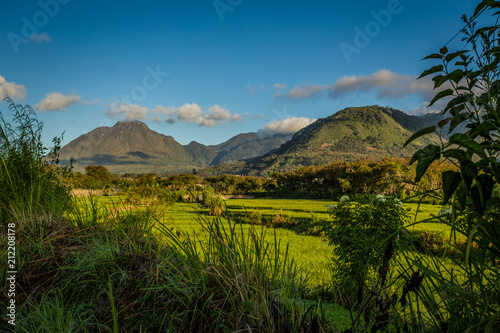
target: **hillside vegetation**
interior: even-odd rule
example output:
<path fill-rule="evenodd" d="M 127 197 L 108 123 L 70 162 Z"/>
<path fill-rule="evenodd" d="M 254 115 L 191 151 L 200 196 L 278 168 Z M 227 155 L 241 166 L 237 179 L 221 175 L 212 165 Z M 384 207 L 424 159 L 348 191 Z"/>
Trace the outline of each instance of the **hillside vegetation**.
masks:
<path fill-rule="evenodd" d="M 419 130 L 426 122 L 415 116 L 410 116 L 399 110 L 375 106 L 349 108 L 339 111 L 331 116 L 316 121 L 293 135 L 292 139 L 284 144 L 278 149 L 263 156 L 235 163 L 220 165 L 202 172 L 205 174 L 231 173 L 263 176 L 273 172 L 287 172 L 302 166 L 322 165 L 338 161 L 353 161 L 365 158 L 377 160 L 387 156 L 398 157 L 410 157 L 414 152 L 428 144 L 437 143 L 438 139 L 437 135 L 419 139 L 403 149 L 404 143 L 411 137 L 415 129 Z"/>

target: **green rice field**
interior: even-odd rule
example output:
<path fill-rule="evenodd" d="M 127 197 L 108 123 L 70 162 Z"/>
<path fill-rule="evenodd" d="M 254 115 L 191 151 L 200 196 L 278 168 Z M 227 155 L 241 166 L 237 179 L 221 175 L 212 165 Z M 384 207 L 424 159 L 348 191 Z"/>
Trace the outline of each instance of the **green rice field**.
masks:
<path fill-rule="evenodd" d="M 288 250 L 288 254 L 302 270 L 304 275 L 308 280 L 308 285 L 314 287 L 328 284 L 331 278 L 330 265 L 332 258 L 332 248 L 328 243 L 325 237 L 309 235 L 284 228 L 273 228 L 265 225 L 265 221 L 269 221 L 278 215 L 289 221 L 293 221 L 298 225 L 310 223 L 317 224 L 328 220 L 329 216 L 326 205 L 334 203 L 329 200 L 278 199 L 231 199 L 225 201 L 228 212 L 233 216 L 247 216 L 258 214 L 263 222 L 259 225 L 253 226 L 249 223 L 238 224 L 244 232 L 253 227 L 260 228 L 268 242 L 274 243 L 276 234 L 276 238 L 280 243 L 280 248 L 283 253 Z M 207 210 L 197 203 L 177 203 L 170 207 L 158 207 L 158 221 L 174 232 L 182 239 L 197 239 L 202 240 L 205 236 L 199 220 L 213 217 L 209 216 Z M 408 230 L 441 232 L 445 238 L 449 235 L 449 230 L 445 226 L 434 223 L 420 223 L 413 225 L 413 223 L 430 219 L 433 215 L 437 215 L 441 207 L 427 204 L 404 204 L 414 216 Z M 118 208 L 125 206 L 125 197 L 111 196 L 98 198 L 99 205 Z M 418 209 L 418 214 L 414 217 Z"/>

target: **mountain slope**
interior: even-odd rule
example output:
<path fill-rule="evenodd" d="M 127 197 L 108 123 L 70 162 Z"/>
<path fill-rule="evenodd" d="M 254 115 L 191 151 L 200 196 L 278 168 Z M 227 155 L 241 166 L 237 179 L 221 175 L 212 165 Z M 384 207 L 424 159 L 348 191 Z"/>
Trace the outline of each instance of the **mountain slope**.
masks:
<path fill-rule="evenodd" d="M 318 120 L 293 135 L 292 139 L 284 144 L 278 149 L 262 157 L 252 159 L 242 162 L 217 167 L 208 172 L 229 172 L 241 174 L 255 174 L 264 175 L 274 171 L 282 172 L 291 170 L 301 166 L 326 164 L 341 160 L 350 161 L 367 157 L 377 159 L 387 156 L 408 157 L 416 150 L 428 144 L 437 142 L 437 135 L 418 139 L 404 149 L 402 147 L 404 143 L 420 126 L 418 117 L 410 116 L 398 110 L 373 106 L 346 108 L 326 118 Z"/>
<path fill-rule="evenodd" d="M 75 139 L 60 150 L 60 159 L 64 161 L 73 158 L 77 158 L 80 169 L 87 165 L 99 164 L 106 166 L 114 172 L 119 172 L 143 170 L 150 170 L 159 168 L 172 169 L 181 168 L 188 169 L 195 164 L 192 157 L 173 137 L 160 134 L 151 130 L 143 123 L 139 121 L 132 122 L 118 122 L 112 127 L 100 127 Z"/>
<path fill-rule="evenodd" d="M 216 152 L 217 154 L 210 164 L 215 165 L 222 163 L 227 163 L 260 156 L 279 148 L 283 144 L 292 138 L 292 134 L 277 134 L 270 137 L 262 138 L 256 133 L 245 133 L 236 136 L 221 144 L 214 146 L 208 146 Z"/>
<path fill-rule="evenodd" d="M 100 127 L 74 140 L 60 150 L 60 160 L 78 159 L 77 171 L 81 171 L 85 165 L 103 164 L 113 172 L 150 172 L 163 173 L 184 172 L 211 166 L 202 174 L 234 173 L 241 174 L 266 175 L 274 171 L 282 172 L 309 165 L 321 165 L 341 160 L 350 161 L 362 158 L 378 159 L 386 156 L 409 157 L 418 149 L 428 144 L 437 142 L 437 136 L 427 136 L 418 139 L 403 150 L 403 143 L 415 132 L 440 120 L 442 115 L 431 115 L 424 117 L 411 116 L 398 110 L 376 106 L 367 106 L 344 109 L 324 119 L 319 119 L 293 135 L 276 135 L 262 139 L 257 133 L 246 133 L 240 134 L 218 145 L 207 146 L 194 141 L 187 145 L 180 145 L 173 137 L 153 132 L 141 121 L 127 122 L 119 122 L 112 127 Z"/>
<path fill-rule="evenodd" d="M 194 141 L 184 146 L 178 143 L 173 137 L 163 135 L 151 130 L 143 123 L 139 121 L 119 122 L 112 127 L 99 127 L 90 132 L 79 137 L 62 148 L 60 152 L 60 159 L 64 162 L 73 158 L 77 159 L 76 171 L 82 171 L 85 165 L 103 165 L 113 172 L 184 172 L 224 162 L 232 162 L 241 159 L 257 157 L 279 147 L 291 137 L 291 135 L 277 135 L 262 139 L 258 137 L 257 133 L 247 133 L 238 135 L 219 145 L 207 146 Z"/>

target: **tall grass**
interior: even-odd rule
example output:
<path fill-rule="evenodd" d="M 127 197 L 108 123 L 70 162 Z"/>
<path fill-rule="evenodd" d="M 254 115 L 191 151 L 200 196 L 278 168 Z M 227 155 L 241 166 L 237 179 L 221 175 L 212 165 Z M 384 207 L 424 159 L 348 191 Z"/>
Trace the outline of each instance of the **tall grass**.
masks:
<path fill-rule="evenodd" d="M 300 296 L 305 279 L 285 252 L 281 251 L 278 239 L 273 246 L 264 241 L 265 230 L 244 232 L 242 228 L 219 218 L 200 220 L 206 235 L 204 239 L 180 240 L 153 212 L 143 208 L 136 210 L 115 210 L 101 206 L 82 209 L 82 214 L 68 216 L 70 220 L 50 218 L 46 215 L 32 221 L 33 227 L 19 235 L 18 246 L 24 260 L 19 264 L 18 287 L 18 319 L 15 330 L 25 332 L 234 332 L 239 330 L 257 332 L 329 332 L 322 305 L 308 304 L 307 308 Z M 0 332 L 11 328 L 0 322 Z M 2 266 L 0 274 L 3 280 L 6 273 Z M 89 200 L 86 205 L 96 205 Z"/>
<path fill-rule="evenodd" d="M 488 244 L 489 240 L 481 236 L 477 229 L 467 230 L 456 227 L 455 214 L 450 213 L 437 218 L 440 223 L 452 226 L 454 234 L 448 240 L 449 251 L 454 252 L 453 256 L 438 255 L 430 251 L 424 256 L 415 251 L 403 253 L 400 263 L 400 271 L 408 278 L 417 270 L 422 272 L 425 276 L 424 283 L 425 287 L 418 290 L 413 301 L 413 306 L 407 308 L 403 315 L 407 321 L 415 323 L 414 327 L 422 330 L 431 328 L 435 330 L 449 331 L 453 332 L 465 330 L 472 332 L 498 332 L 500 328 L 500 264 L 497 253 L 492 245 Z M 498 223 L 498 214 L 494 214 L 489 223 Z M 458 239 L 467 239 L 466 243 L 456 241 Z"/>
<path fill-rule="evenodd" d="M 43 146 L 41 135 L 43 124 L 39 122 L 33 109 L 29 106 L 16 105 L 8 96 L 5 100 L 11 113 L 11 123 L 6 120 L 2 112 L 0 114 L 0 221 L 24 221 L 36 214 L 41 213 L 59 215 L 69 206 L 69 190 L 58 182 L 58 169 L 53 167 L 57 162 L 57 154 L 60 144 L 60 138 L 54 138 L 54 148 L 48 150 Z"/>
<path fill-rule="evenodd" d="M 251 331 L 258 330 L 271 332 L 276 331 L 303 331 L 315 320 L 319 320 L 319 317 L 306 317 L 300 309 L 299 298 L 307 277 L 301 276 L 295 264 L 288 255 L 288 248 L 282 253 L 280 243 L 274 232 L 275 242 L 271 244 L 265 241 L 265 228 L 252 228 L 248 231 L 244 231 L 243 226 L 218 218 L 214 219 L 202 218 L 200 222 L 206 235 L 205 239 L 200 238 L 188 239 L 182 242 L 164 225 L 160 228 L 163 234 L 171 241 L 186 260 L 184 264 L 194 268 L 198 275 L 199 290 L 210 293 L 198 296 L 197 312 L 194 310 L 191 330 L 196 331 L 212 322 L 217 323 L 229 331 L 246 330 Z M 206 313 L 213 313 L 212 317 L 205 317 Z"/>

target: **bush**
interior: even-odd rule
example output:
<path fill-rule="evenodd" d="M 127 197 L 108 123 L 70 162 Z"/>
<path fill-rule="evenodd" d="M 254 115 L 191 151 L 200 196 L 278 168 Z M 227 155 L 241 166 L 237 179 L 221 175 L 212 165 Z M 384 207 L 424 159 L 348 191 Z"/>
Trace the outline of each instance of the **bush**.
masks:
<path fill-rule="evenodd" d="M 346 196 L 342 197 L 339 203 L 335 205 L 329 205 L 328 209 L 332 218 L 332 222 L 326 225 L 325 233 L 333 246 L 334 260 L 333 266 L 334 274 L 334 283 L 351 302 L 355 292 L 359 292 L 363 285 L 370 283 L 370 273 L 381 264 L 384 257 L 384 252 L 388 243 L 393 244 L 398 236 L 398 232 L 408 218 L 408 213 L 403 207 L 402 203 L 397 199 L 390 198 L 378 195 L 369 197 L 361 197 L 359 202 L 351 200 Z"/>
<path fill-rule="evenodd" d="M 158 186 L 136 186 L 128 189 L 127 192 L 128 196 L 127 201 L 136 206 L 143 205 L 149 206 L 152 205 L 154 206 L 163 205 L 169 206 L 173 205 L 176 200 L 176 195 L 172 192 Z"/>
<path fill-rule="evenodd" d="M 206 187 L 205 191 L 203 193 L 203 201 L 209 210 L 209 215 L 214 216 L 218 216 L 222 214 L 224 210 L 224 201 L 221 196 L 220 194 L 215 194 L 215 192 L 214 188 L 210 187 Z"/>

